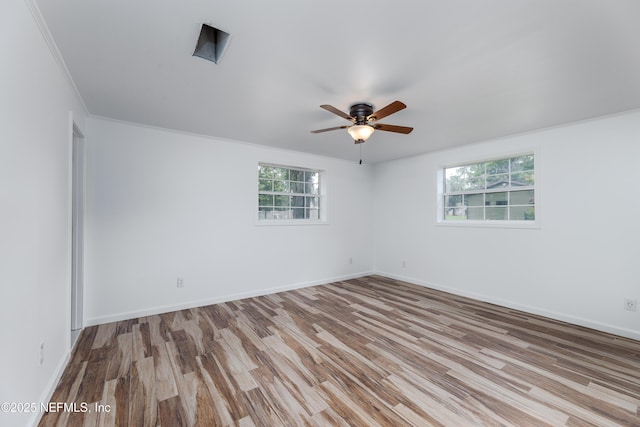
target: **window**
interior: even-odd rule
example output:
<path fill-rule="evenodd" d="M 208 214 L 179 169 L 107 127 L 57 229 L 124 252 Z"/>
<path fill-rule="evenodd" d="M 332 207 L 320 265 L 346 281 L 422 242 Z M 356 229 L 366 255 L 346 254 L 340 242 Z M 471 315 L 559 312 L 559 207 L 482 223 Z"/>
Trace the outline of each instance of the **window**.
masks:
<path fill-rule="evenodd" d="M 258 168 L 258 220 L 296 220 L 307 221 L 320 220 L 320 203 L 321 199 L 320 186 L 320 171 L 316 170 L 279 166 L 260 164 Z"/>
<path fill-rule="evenodd" d="M 535 187 L 534 154 L 526 154 L 515 157 L 505 158 L 479 163 L 468 164 L 444 169 L 443 214 L 442 218 L 447 222 L 454 221 L 535 221 Z"/>

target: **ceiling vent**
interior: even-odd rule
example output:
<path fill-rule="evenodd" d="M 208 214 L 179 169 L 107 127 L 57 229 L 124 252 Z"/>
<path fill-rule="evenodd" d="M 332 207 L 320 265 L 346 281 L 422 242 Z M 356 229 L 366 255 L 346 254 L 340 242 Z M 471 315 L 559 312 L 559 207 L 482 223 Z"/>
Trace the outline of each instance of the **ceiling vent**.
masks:
<path fill-rule="evenodd" d="M 203 24 L 200 33 L 195 50 L 193 55 L 213 62 L 217 64 L 222 57 L 228 45 L 230 38 L 230 34 L 206 24 Z"/>

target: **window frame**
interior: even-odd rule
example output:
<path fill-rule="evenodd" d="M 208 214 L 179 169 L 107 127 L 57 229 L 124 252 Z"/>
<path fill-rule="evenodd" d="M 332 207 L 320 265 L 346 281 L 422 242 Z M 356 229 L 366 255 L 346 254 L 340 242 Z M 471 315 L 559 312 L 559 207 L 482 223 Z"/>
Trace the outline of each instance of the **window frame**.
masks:
<path fill-rule="evenodd" d="M 532 149 L 519 151 L 511 153 L 502 153 L 495 156 L 446 164 L 439 167 L 437 173 L 437 208 L 436 225 L 448 227 L 475 227 L 498 228 L 514 228 L 541 229 L 541 201 L 540 192 L 541 184 L 539 162 L 540 157 L 537 149 Z M 485 198 L 486 194 L 522 191 L 534 190 L 534 202 L 535 216 L 533 220 L 498 220 L 490 219 L 445 220 L 445 196 L 457 195 L 481 194 Z M 533 170 L 534 184 L 526 186 L 509 186 L 491 189 L 483 188 L 483 189 L 452 192 L 446 192 L 446 170 L 463 166 L 468 166 L 520 157 L 532 154 L 534 162 Z M 512 205 L 506 204 L 507 210 Z M 482 206 L 486 209 L 486 204 Z M 487 175 L 485 171 L 485 180 Z"/>
<path fill-rule="evenodd" d="M 266 162 L 259 162 L 257 166 L 256 183 L 257 193 L 256 191 L 254 214 L 255 224 L 263 226 L 278 225 L 320 225 L 327 224 L 327 199 L 326 195 L 327 179 L 326 171 L 306 166 L 297 166 L 278 164 Z M 311 196 L 312 193 L 302 193 L 287 191 L 275 191 L 261 190 L 260 167 L 269 167 L 287 169 L 289 173 L 293 171 L 313 172 L 318 174 L 318 190 L 317 195 Z M 318 197 L 318 218 L 285 218 L 281 219 L 273 218 L 260 218 L 260 195 L 267 195 L 293 197 Z M 292 182 L 301 183 L 302 181 L 287 179 L 288 185 Z M 286 207 L 293 208 L 297 208 L 289 203 Z M 273 207 L 276 207 L 274 199 Z"/>

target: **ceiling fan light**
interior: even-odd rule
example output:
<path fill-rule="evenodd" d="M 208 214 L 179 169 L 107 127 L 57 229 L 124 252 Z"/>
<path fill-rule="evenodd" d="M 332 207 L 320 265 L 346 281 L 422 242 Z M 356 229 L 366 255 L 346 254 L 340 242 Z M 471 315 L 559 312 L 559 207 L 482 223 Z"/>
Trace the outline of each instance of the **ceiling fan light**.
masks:
<path fill-rule="evenodd" d="M 371 135 L 374 131 L 373 127 L 369 125 L 353 125 L 347 129 L 352 138 L 357 141 L 360 140 L 363 142 L 367 140 Z"/>

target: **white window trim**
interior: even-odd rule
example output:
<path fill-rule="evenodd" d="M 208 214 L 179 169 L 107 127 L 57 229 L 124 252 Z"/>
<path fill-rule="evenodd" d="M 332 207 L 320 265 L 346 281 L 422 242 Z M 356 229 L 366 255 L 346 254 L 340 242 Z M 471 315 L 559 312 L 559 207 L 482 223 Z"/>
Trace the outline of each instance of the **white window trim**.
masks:
<path fill-rule="evenodd" d="M 532 148 L 511 152 L 500 153 L 495 156 L 480 158 L 472 158 L 465 161 L 452 163 L 443 164 L 438 168 L 436 176 L 437 196 L 437 212 L 435 225 L 440 227 L 473 228 L 533 229 L 542 229 L 542 181 L 539 165 L 539 151 L 537 147 Z M 507 220 L 481 220 L 447 221 L 444 218 L 444 169 L 451 168 L 476 163 L 480 163 L 521 156 L 533 153 L 534 157 L 534 167 L 535 185 L 527 188 L 533 188 L 535 191 L 535 219 L 531 221 Z"/>
<path fill-rule="evenodd" d="M 328 179 L 328 175 L 326 170 L 316 168 L 307 166 L 297 166 L 278 164 L 266 162 L 259 162 L 257 166 L 267 166 L 300 170 L 310 170 L 319 172 L 319 196 L 320 200 L 319 219 L 261 219 L 258 218 L 259 204 L 258 197 L 254 197 L 254 225 L 259 226 L 302 226 L 325 225 L 329 225 L 328 216 L 328 199 L 327 195 Z M 256 175 L 256 196 L 260 193 L 258 177 Z"/>

